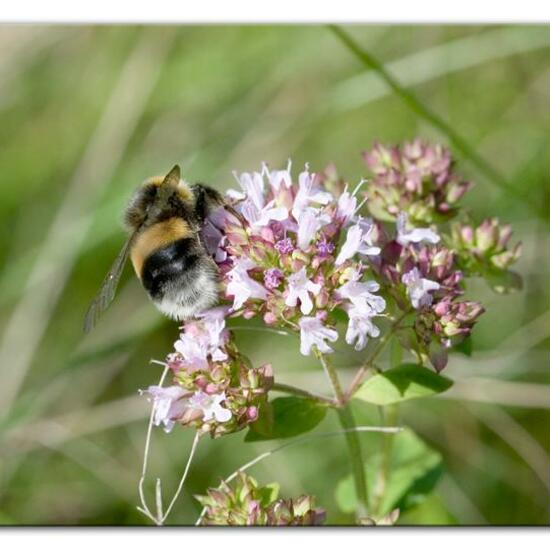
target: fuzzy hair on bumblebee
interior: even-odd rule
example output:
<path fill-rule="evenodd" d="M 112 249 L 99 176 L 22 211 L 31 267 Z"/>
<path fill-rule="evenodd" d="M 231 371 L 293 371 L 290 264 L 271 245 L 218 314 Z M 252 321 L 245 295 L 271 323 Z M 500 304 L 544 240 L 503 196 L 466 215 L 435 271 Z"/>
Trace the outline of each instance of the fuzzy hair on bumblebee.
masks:
<path fill-rule="evenodd" d="M 181 321 L 192 317 L 215 304 L 219 296 L 219 276 L 216 264 L 206 249 L 202 238 L 201 231 L 209 214 L 218 208 L 226 205 L 221 194 L 213 188 L 200 183 L 190 184 L 181 179 L 180 167 L 176 165 L 166 176 L 149 178 L 135 191 L 129 201 L 124 214 L 124 224 L 129 236 L 104 280 L 85 317 L 84 329 L 87 333 L 94 327 L 102 313 L 112 301 L 126 261 L 129 257 L 139 280 L 154 304 L 162 313 L 175 320 Z"/>

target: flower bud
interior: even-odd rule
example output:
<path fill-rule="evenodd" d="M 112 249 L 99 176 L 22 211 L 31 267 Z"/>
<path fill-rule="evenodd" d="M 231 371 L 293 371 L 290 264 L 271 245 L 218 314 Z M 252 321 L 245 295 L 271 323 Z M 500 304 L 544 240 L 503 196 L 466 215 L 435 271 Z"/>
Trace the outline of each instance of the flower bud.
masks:
<path fill-rule="evenodd" d="M 198 496 L 194 497 L 205 507 L 205 514 L 202 521 L 203 525 L 239 525 L 278 526 L 301 525 L 321 525 L 325 519 L 325 511 L 320 508 L 315 508 L 313 497 L 303 495 L 295 499 L 278 499 L 278 485 L 272 484 L 261 488 L 255 479 L 241 472 L 231 487 L 223 482 L 219 489 L 209 489 L 206 496 Z"/>

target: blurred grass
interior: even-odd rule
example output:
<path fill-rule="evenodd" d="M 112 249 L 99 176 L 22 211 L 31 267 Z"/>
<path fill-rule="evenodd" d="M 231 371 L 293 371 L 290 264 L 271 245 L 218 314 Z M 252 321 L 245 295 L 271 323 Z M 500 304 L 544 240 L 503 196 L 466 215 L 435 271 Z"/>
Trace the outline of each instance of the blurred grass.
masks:
<path fill-rule="evenodd" d="M 171 347 L 178 329 L 155 312 L 128 268 L 118 298 L 95 332 L 84 339 L 81 328 L 84 311 L 123 240 L 119 215 L 130 192 L 140 181 L 179 162 L 189 180 L 206 181 L 222 190 L 234 185 L 231 170 L 256 169 L 262 160 L 279 167 L 291 156 L 297 170 L 307 160 L 315 170 L 334 160 L 343 176 L 357 181 L 364 173 L 360 152 L 375 141 L 400 141 L 417 135 L 444 142 L 446 137 L 417 116 L 325 28 L 316 26 L 112 27 L 3 26 L 0 30 L 0 171 L 3 179 L 0 188 L 0 329 L 4 337 L 0 381 L 4 391 L 20 373 L 12 408 L 0 401 L 0 523 L 25 524 L 143 524 L 135 505 L 148 406 L 136 391 L 158 380 L 159 368 L 148 364 L 149 358 L 162 358 Z M 519 267 L 526 281 L 523 293 L 501 298 L 491 294 L 482 284 L 474 284 L 471 293 L 489 307 L 474 335 L 474 356 L 454 356 L 447 373 L 460 382 L 447 397 L 403 405 L 401 418 L 444 455 L 448 469 L 434 496 L 401 518 L 401 523 L 548 524 L 549 398 L 550 321 L 549 262 L 550 154 L 550 28 L 543 26 L 353 26 L 346 29 L 360 45 L 385 64 L 399 82 L 441 117 L 507 180 L 513 193 L 494 187 L 455 150 L 463 173 L 478 183 L 466 201 L 476 218 L 497 215 L 513 223 L 526 248 Z M 351 520 L 334 507 L 334 487 L 349 470 L 343 439 L 327 444 L 321 440 L 293 447 L 264 460 L 251 472 L 263 482 L 280 481 L 284 494 L 314 493 L 336 523 Z M 200 444 L 188 485 L 170 520 L 183 525 L 194 520 L 199 510 L 192 498 L 274 443 L 242 444 L 243 433 Z M 282 342 L 287 336 L 238 330 L 238 341 L 254 362 L 272 360 L 279 381 L 328 392 L 321 369 Z M 151 466 L 166 488 L 176 486 L 193 434 L 176 429 L 171 435 L 155 432 Z M 77 208 L 66 211 L 66 228 L 48 248 L 53 267 L 28 283 L 44 250 L 45 239 L 72 186 L 82 192 Z M 125 90 L 116 111 L 106 107 L 130 60 L 141 55 L 144 68 Z M 110 117 L 103 122 L 104 142 L 82 172 L 83 159 L 106 111 Z M 345 379 L 359 359 L 343 349 L 335 357 Z M 359 422 L 378 423 L 378 412 L 363 405 L 356 410 Z M 120 128 L 124 110 L 137 105 L 126 135 Z M 366 453 L 380 443 L 377 434 L 361 435 Z M 334 430 L 338 423 L 329 415 L 318 431 Z M 518 196 L 538 205 L 538 218 Z M 109 146 L 114 135 L 119 135 L 120 154 Z M 29 304 L 22 317 L 13 317 L 25 299 Z M 167 44 L 149 56 L 147 44 Z M 67 280 L 55 275 L 65 265 Z M 83 239 L 72 250 L 78 231 Z M 41 302 L 44 318 L 36 315 Z"/>

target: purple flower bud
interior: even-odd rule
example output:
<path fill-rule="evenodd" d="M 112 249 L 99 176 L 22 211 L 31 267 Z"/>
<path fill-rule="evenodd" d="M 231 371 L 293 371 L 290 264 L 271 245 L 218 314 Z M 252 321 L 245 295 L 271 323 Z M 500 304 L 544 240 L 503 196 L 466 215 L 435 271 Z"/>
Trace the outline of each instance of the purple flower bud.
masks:
<path fill-rule="evenodd" d="M 273 312 L 269 311 L 268 311 L 264 314 L 263 318 L 264 322 L 268 325 L 273 325 L 277 323 L 278 319 L 278 318 Z"/>
<path fill-rule="evenodd" d="M 448 314 L 450 310 L 451 304 L 449 300 L 444 300 L 434 305 L 433 309 L 436 314 L 440 317 L 444 317 L 443 316 Z"/>
<path fill-rule="evenodd" d="M 267 288 L 271 290 L 278 288 L 283 278 L 283 273 L 279 269 L 275 268 L 271 268 L 266 271 L 264 275 L 264 283 Z"/>
<path fill-rule="evenodd" d="M 474 240 L 474 233 L 473 229 L 469 226 L 463 226 L 460 231 L 461 236 L 465 243 L 470 244 L 472 244 Z"/>
<path fill-rule="evenodd" d="M 276 250 L 282 254 L 291 254 L 294 249 L 294 247 L 290 238 L 285 238 L 276 242 L 274 246 Z"/>
<path fill-rule="evenodd" d="M 207 509 L 201 524 L 210 525 L 257 525 L 264 526 L 287 525 L 318 525 L 324 521 L 325 511 L 320 508 L 314 508 L 314 498 L 304 495 L 294 499 L 278 499 L 278 487 L 275 483 L 261 488 L 255 479 L 242 472 L 233 483 L 234 488 L 223 482 L 218 489 L 209 489 L 206 496 L 198 496 L 194 497 Z"/>
<path fill-rule="evenodd" d="M 252 422 L 254 422 L 258 417 L 258 408 L 254 406 L 252 406 L 247 408 L 247 418 Z"/>
<path fill-rule="evenodd" d="M 506 225 L 501 226 L 499 232 L 498 245 L 499 247 L 504 249 L 507 245 L 510 238 L 512 234 L 512 229 L 510 224 L 506 224 Z"/>
<path fill-rule="evenodd" d="M 262 227 L 260 231 L 260 236 L 265 240 L 272 243 L 275 241 L 274 233 L 270 227 Z"/>
<path fill-rule="evenodd" d="M 332 242 L 328 242 L 324 239 L 321 241 L 317 242 L 316 246 L 318 253 L 321 257 L 326 257 L 330 255 L 334 252 L 335 248 L 335 246 Z"/>
<path fill-rule="evenodd" d="M 459 201 L 462 197 L 471 187 L 471 182 L 453 182 L 449 187 L 446 198 L 448 203 L 453 204 Z"/>
<path fill-rule="evenodd" d="M 477 248 L 482 252 L 484 252 L 495 246 L 498 237 L 496 227 L 494 220 L 490 219 L 485 219 L 482 223 L 476 230 L 476 236 Z"/>

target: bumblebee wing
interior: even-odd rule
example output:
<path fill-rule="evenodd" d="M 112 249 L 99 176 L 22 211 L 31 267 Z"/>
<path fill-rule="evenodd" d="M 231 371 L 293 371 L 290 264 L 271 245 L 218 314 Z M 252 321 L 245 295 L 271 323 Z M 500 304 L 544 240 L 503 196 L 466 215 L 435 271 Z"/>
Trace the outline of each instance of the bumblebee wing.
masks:
<path fill-rule="evenodd" d="M 132 235 L 126 242 L 114 262 L 102 283 L 100 289 L 91 303 L 85 317 L 84 326 L 84 331 L 87 333 L 92 330 L 100 316 L 113 300 L 117 287 L 133 241 L 134 235 Z"/>

